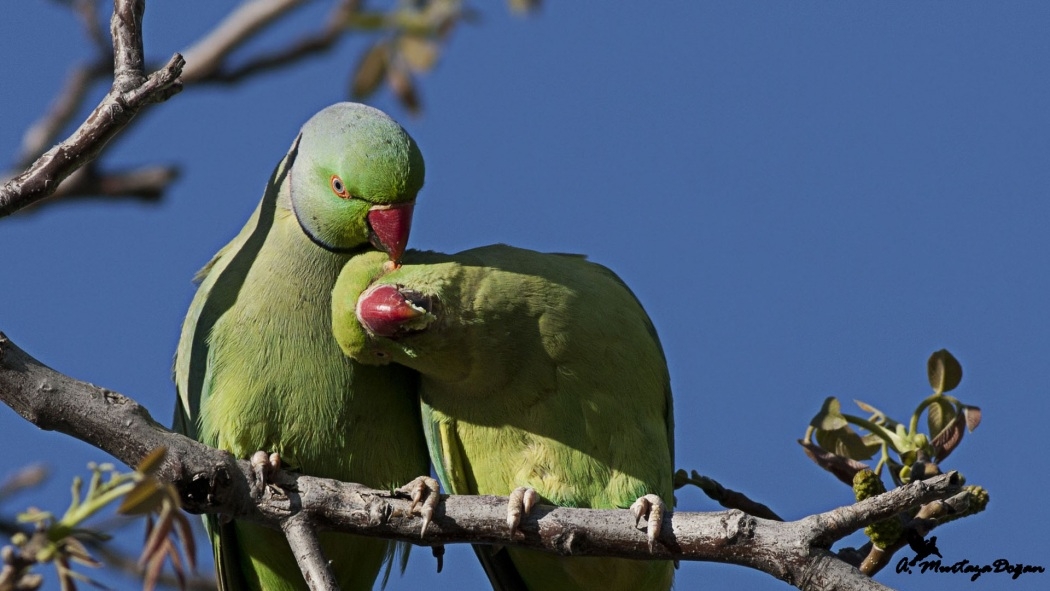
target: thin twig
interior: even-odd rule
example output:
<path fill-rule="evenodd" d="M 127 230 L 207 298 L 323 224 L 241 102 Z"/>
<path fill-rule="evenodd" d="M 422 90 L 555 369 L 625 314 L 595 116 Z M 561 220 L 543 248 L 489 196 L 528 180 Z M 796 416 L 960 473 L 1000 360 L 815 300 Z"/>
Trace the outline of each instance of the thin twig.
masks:
<path fill-rule="evenodd" d="M 242 3 L 203 38 L 183 52 L 187 60 L 187 66 L 184 73 L 184 81 L 189 84 L 212 75 L 221 68 L 230 53 L 268 25 L 291 10 L 304 4 L 306 0 L 258 0 Z"/>
<path fill-rule="evenodd" d="M 111 72 L 111 64 L 100 62 L 89 64 L 82 64 L 76 67 L 70 72 L 62 89 L 50 106 L 47 112 L 24 133 L 16 169 L 26 169 L 49 147 L 53 145 L 61 132 L 72 120 L 81 106 L 95 80 Z"/>
<path fill-rule="evenodd" d="M 335 5 L 321 29 L 306 35 L 284 47 L 255 56 L 238 67 L 226 67 L 226 61 L 232 51 L 275 19 L 301 4 L 302 0 L 268 0 L 264 2 L 248 3 L 260 5 L 249 7 L 245 4 L 226 18 L 222 24 L 186 52 L 187 68 L 183 78 L 188 83 L 208 83 L 233 84 L 257 74 L 263 73 L 294 64 L 309 56 L 329 51 L 347 29 L 344 25 L 359 8 L 360 0 L 342 0 Z"/>

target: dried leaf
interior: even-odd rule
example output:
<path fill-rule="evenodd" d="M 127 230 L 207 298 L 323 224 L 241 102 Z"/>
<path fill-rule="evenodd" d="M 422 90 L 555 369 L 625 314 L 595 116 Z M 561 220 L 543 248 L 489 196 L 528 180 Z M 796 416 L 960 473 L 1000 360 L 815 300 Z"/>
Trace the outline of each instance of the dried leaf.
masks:
<path fill-rule="evenodd" d="M 177 551 L 170 539 L 168 540 L 166 553 L 172 565 L 173 572 L 179 582 L 180 589 L 185 589 L 185 573 L 186 569 Z"/>
<path fill-rule="evenodd" d="M 165 511 L 158 517 L 157 521 L 148 532 L 148 538 L 139 561 L 141 565 L 151 561 L 158 555 L 163 553 L 163 545 L 168 536 L 171 532 L 173 527 L 173 520 L 171 517 L 171 511 Z"/>
<path fill-rule="evenodd" d="M 961 415 L 955 415 L 953 420 L 939 433 L 936 435 L 930 443 L 934 450 L 933 456 L 936 462 L 940 462 L 947 458 L 962 440 L 965 432 L 965 418 Z"/>
<path fill-rule="evenodd" d="M 146 564 L 145 571 L 143 575 L 143 579 L 144 591 L 152 591 L 155 587 L 160 577 L 160 573 L 162 569 L 165 553 L 158 553 L 151 557 Z"/>
<path fill-rule="evenodd" d="M 382 82 L 387 71 L 389 60 L 389 49 L 385 41 L 380 41 L 375 44 L 367 51 L 363 55 L 356 67 L 351 86 L 351 96 L 355 99 L 360 100 L 368 97 L 377 89 Z"/>
<path fill-rule="evenodd" d="M 63 550 L 73 561 L 95 568 L 103 566 L 103 563 L 94 558 L 80 541 L 72 537 L 67 537 L 63 542 Z"/>
<path fill-rule="evenodd" d="M 958 386 L 962 378 L 962 369 L 960 364 L 945 348 L 932 354 L 928 360 L 927 368 L 929 383 L 937 393 L 949 392 Z"/>
<path fill-rule="evenodd" d="M 420 110 L 420 103 L 411 74 L 403 67 L 399 67 L 392 64 L 387 73 L 388 82 L 392 90 L 401 103 L 404 108 L 413 114 L 417 114 Z"/>
<path fill-rule="evenodd" d="M 981 408 L 975 406 L 963 405 L 963 414 L 967 427 L 970 432 L 974 431 L 979 426 L 982 416 Z"/>
<path fill-rule="evenodd" d="M 803 446 L 805 454 L 819 466 L 831 473 L 842 482 L 852 487 L 854 475 L 861 470 L 870 469 L 866 464 L 830 453 L 809 442 L 798 440 L 799 444 Z"/>
<path fill-rule="evenodd" d="M 539 8 L 541 4 L 541 0 L 509 0 L 509 5 L 512 11 L 516 13 L 523 14 L 533 11 Z"/>
<path fill-rule="evenodd" d="M 403 35 L 398 38 L 398 52 L 411 70 L 418 73 L 429 71 L 436 63 L 439 51 L 438 45 L 434 42 L 416 35 Z"/>
<path fill-rule="evenodd" d="M 926 410 L 927 418 L 928 433 L 931 438 L 937 438 L 951 424 L 957 419 L 957 413 L 954 405 L 945 399 L 938 397 L 933 400 Z"/>
<path fill-rule="evenodd" d="M 196 562 L 196 547 L 190 523 L 184 513 L 176 512 L 172 514 L 175 521 L 176 530 L 182 545 L 184 555 L 191 570 L 195 571 L 197 567 Z"/>
<path fill-rule="evenodd" d="M 46 466 L 42 464 L 32 464 L 21 468 L 13 475 L 0 485 L 0 500 L 20 491 L 37 486 L 43 482 L 48 476 L 48 470 Z"/>

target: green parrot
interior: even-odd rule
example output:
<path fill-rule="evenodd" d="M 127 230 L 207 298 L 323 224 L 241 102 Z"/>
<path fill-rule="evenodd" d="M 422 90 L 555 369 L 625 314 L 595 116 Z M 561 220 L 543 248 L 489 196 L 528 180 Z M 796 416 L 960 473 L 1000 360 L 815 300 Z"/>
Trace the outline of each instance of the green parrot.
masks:
<path fill-rule="evenodd" d="M 401 267 L 393 271 L 378 252 L 356 257 L 343 268 L 332 295 L 333 331 L 344 353 L 361 363 L 400 364 L 419 371 L 424 426 L 432 462 L 443 487 L 452 493 L 512 496 L 507 518 L 513 534 L 521 515 L 539 498 L 558 507 L 631 508 L 639 515 L 673 495 L 673 420 L 669 376 L 665 358 L 651 321 L 629 288 L 613 272 L 578 255 L 546 254 L 496 244 L 451 255 L 409 251 Z M 591 557 L 564 558 L 541 552 L 509 547 L 474 547 L 495 589 L 567 590 L 670 589 L 674 563 Z M 658 533 L 659 513 L 649 521 L 650 546 Z"/>
<path fill-rule="evenodd" d="M 184 322 L 174 364 L 174 377 L 178 393 L 173 429 L 243 459 L 260 450 L 277 453 L 283 466 L 309 475 L 355 482 L 378 488 L 394 488 L 428 472 L 428 458 L 418 404 L 411 399 L 418 386 L 414 372 L 399 366 L 360 365 L 342 354 L 331 332 L 331 292 L 342 266 L 369 251 L 396 262 L 406 247 L 414 201 L 424 181 L 424 162 L 416 143 L 397 123 L 379 110 L 356 103 L 339 103 L 323 109 L 304 124 L 289 151 L 275 168 L 259 205 L 242 230 L 198 274 L 199 287 Z M 223 523 L 213 517 L 206 520 L 214 549 L 219 589 L 304 590 L 308 588 L 282 532 L 236 521 Z M 371 589 L 385 561 L 392 561 L 396 545 L 383 540 L 326 532 L 321 534 L 322 545 L 343 590 Z"/>

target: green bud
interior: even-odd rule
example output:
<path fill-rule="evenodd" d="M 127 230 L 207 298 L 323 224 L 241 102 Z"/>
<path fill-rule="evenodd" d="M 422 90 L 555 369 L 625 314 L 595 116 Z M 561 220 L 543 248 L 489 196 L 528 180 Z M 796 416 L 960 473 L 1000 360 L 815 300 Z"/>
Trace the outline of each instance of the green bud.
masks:
<path fill-rule="evenodd" d="M 854 476 L 853 481 L 853 491 L 858 502 L 885 492 L 885 488 L 880 478 L 871 469 L 859 470 Z"/>
<path fill-rule="evenodd" d="M 865 528 L 865 533 L 871 540 L 874 545 L 884 550 L 898 541 L 903 533 L 903 525 L 898 517 L 894 516 L 870 525 Z"/>

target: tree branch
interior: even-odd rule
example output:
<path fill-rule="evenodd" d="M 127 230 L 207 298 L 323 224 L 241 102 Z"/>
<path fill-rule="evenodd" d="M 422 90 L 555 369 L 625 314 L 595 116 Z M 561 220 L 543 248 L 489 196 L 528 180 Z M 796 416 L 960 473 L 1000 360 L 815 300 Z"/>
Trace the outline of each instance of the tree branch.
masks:
<path fill-rule="evenodd" d="M 604 510 L 538 506 L 522 521 L 520 534 L 511 537 L 506 526 L 506 498 L 491 496 L 448 496 L 438 508 L 425 534 L 420 536 L 421 521 L 413 512 L 408 494 L 307 476 L 280 472 L 276 476 L 277 486 L 265 486 L 261 499 L 253 500 L 250 492 L 256 477 L 248 462 L 171 432 L 154 421 L 142 406 L 120 394 L 67 377 L 41 364 L 0 333 L 0 398 L 23 417 L 43 429 L 56 430 L 88 442 L 132 467 L 159 445 L 167 446 L 169 453 L 157 477 L 176 483 L 188 511 L 218 513 L 275 527 L 301 530 L 300 519 L 317 528 L 404 541 L 427 546 L 454 543 L 515 545 L 567 556 L 603 556 L 629 558 L 715 561 L 752 567 L 803 589 L 870 589 L 884 589 L 827 550 L 831 543 L 858 528 L 916 506 L 953 495 L 961 489 L 955 472 L 909 485 L 859 503 L 788 523 L 761 519 L 736 510 L 708 513 L 676 512 L 666 516 L 655 549 L 650 553 L 645 532 L 636 528 L 629 510 Z"/>
<path fill-rule="evenodd" d="M 108 63 L 98 61 L 94 63 L 78 65 L 69 75 L 62 89 L 53 101 L 47 112 L 24 133 L 19 159 L 15 166 L 16 170 L 28 168 L 46 149 L 54 143 L 62 131 L 74 118 L 94 81 L 112 71 Z"/>
<path fill-rule="evenodd" d="M 300 511 L 281 521 L 281 527 L 287 539 L 306 582 L 311 591 L 338 591 L 338 584 L 325 558 L 315 531 L 306 513 Z"/>
<path fill-rule="evenodd" d="M 253 2 L 244 2 L 233 11 L 217 26 L 204 37 L 185 51 L 184 55 L 187 59 L 187 66 L 184 76 L 184 82 L 191 83 L 213 75 L 221 69 L 230 53 L 268 25 L 291 10 L 304 4 L 306 0 L 258 0 Z"/>
<path fill-rule="evenodd" d="M 140 110 L 150 104 L 163 101 L 181 90 L 179 78 L 184 62 L 180 55 L 175 54 L 164 67 L 148 77 L 144 75 L 141 23 L 145 0 L 115 0 L 111 27 L 114 49 L 114 82 L 111 89 L 87 119 L 68 139 L 44 153 L 23 173 L 5 183 L 0 189 L 0 218 L 53 194 L 61 182 L 76 170 L 96 158 L 108 142 L 127 126 Z"/>
<path fill-rule="evenodd" d="M 360 0 L 342 0 L 336 3 L 323 27 L 315 32 L 304 35 L 300 39 L 272 52 L 258 55 L 236 68 L 222 69 L 223 62 L 236 44 L 230 44 L 221 47 L 226 50 L 206 61 L 198 74 L 192 81 L 206 83 L 234 84 L 259 73 L 263 73 L 294 64 L 312 55 L 323 53 L 334 47 L 335 43 L 347 30 L 345 25 L 359 8 Z M 241 28 L 247 28 L 257 24 L 245 18 Z M 234 38 L 237 45 L 247 39 Z M 262 26 L 252 28 L 252 33 Z"/>

